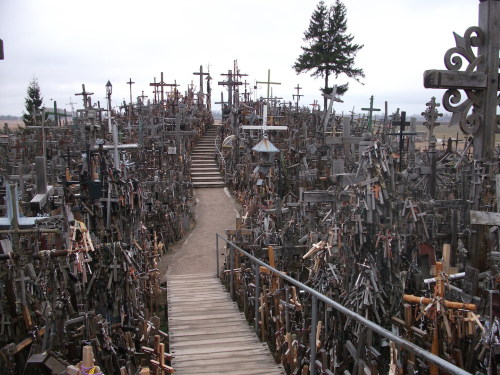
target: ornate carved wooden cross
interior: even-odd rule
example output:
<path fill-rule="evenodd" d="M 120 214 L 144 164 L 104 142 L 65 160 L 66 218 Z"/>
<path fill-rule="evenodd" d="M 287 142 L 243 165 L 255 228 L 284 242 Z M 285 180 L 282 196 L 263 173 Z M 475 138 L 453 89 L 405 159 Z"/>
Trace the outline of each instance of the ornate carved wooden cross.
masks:
<path fill-rule="evenodd" d="M 474 135 L 474 159 L 485 161 L 493 157 L 495 134 L 497 128 L 498 118 L 496 111 L 498 107 L 498 91 L 500 32 L 498 26 L 500 22 L 500 2 L 496 0 L 480 0 L 479 9 L 479 26 L 467 28 L 463 37 L 454 33 L 456 46 L 448 50 L 445 55 L 445 65 L 448 70 L 428 70 L 424 72 L 424 87 L 431 88 L 447 89 L 443 97 L 443 107 L 452 113 L 451 125 L 459 123 L 463 133 Z M 462 96 L 459 90 L 463 90 L 467 98 L 461 103 Z M 467 63 L 466 70 L 460 71 L 465 59 Z M 472 47 L 477 47 L 477 55 L 473 53 Z"/>

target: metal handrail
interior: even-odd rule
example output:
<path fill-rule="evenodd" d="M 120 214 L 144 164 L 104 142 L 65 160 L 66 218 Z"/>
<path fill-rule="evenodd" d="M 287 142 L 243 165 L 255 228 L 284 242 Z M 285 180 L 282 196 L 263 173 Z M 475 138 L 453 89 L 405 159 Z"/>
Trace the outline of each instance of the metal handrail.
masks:
<path fill-rule="evenodd" d="M 311 341 L 310 375 L 316 375 L 316 370 L 314 364 L 316 360 L 316 340 L 317 308 L 317 300 L 320 300 L 345 315 L 360 323 L 364 326 L 413 353 L 436 365 L 451 374 L 462 375 L 470 375 L 470 373 L 431 353 L 417 345 L 394 334 L 388 330 L 353 311 L 315 290 L 283 273 L 250 254 L 218 233 L 216 233 L 216 242 L 217 276 L 219 276 L 219 238 L 226 242 L 230 251 L 230 288 L 231 298 L 233 298 L 234 288 L 234 251 L 237 251 L 250 259 L 255 265 L 256 289 L 260 278 L 259 273 L 259 265 L 267 269 L 277 276 L 289 282 L 312 296 L 312 317 L 310 343 Z M 256 303 L 255 308 L 257 318 L 258 303 Z M 258 322 L 258 318 L 254 321 Z M 256 330 L 258 329 L 256 322 Z"/>
<path fill-rule="evenodd" d="M 218 160 L 220 165 L 222 165 L 222 170 L 224 177 L 224 183 L 227 183 L 226 178 L 226 164 L 225 159 L 221 151 L 218 146 L 218 142 L 221 136 L 217 135 L 215 141 L 215 146 L 217 157 Z"/>

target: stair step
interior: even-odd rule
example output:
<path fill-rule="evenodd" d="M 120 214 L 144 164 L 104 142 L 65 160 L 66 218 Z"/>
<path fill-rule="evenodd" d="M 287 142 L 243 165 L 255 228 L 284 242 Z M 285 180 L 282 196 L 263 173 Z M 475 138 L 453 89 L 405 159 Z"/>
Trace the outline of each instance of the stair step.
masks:
<path fill-rule="evenodd" d="M 192 172 L 191 175 L 192 178 L 205 177 L 217 177 L 222 178 L 220 172 L 216 171 L 217 172 Z"/>
<path fill-rule="evenodd" d="M 218 168 L 214 167 L 207 167 L 205 168 L 191 168 L 191 174 L 198 173 L 206 173 L 215 172 L 220 173 Z"/>
<path fill-rule="evenodd" d="M 223 182 L 193 182 L 193 184 L 192 184 L 194 188 L 216 188 L 225 187 L 225 183 Z"/>

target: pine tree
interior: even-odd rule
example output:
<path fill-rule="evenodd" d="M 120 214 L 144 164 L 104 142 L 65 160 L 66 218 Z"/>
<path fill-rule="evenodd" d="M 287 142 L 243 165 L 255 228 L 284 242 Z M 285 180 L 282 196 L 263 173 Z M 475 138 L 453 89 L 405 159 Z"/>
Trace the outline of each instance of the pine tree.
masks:
<path fill-rule="evenodd" d="M 316 77 L 324 77 L 325 81 L 325 85 L 322 91 L 326 94 L 332 93 L 332 87 L 329 87 L 329 77 L 333 75 L 336 80 L 342 74 L 359 82 L 359 79 L 365 76 L 363 70 L 354 67 L 354 59 L 357 52 L 364 46 L 353 43 L 353 36 L 347 33 L 347 28 L 346 9 L 344 5 L 341 1 L 337 0 L 335 4 L 328 9 L 324 1 L 320 1 L 312 15 L 309 27 L 304 34 L 304 40 L 309 45 L 301 47 L 303 52 L 297 59 L 293 67 L 298 74 L 304 72 L 312 71 L 311 76 Z M 337 94 L 342 95 L 348 90 L 348 83 L 341 85 L 337 85 Z M 327 101 L 325 97 L 325 107 Z"/>
<path fill-rule="evenodd" d="M 42 107 L 43 99 L 41 95 L 40 89 L 37 78 L 33 78 L 29 85 L 27 89 L 27 96 L 25 99 L 25 108 L 26 112 L 23 113 L 23 121 L 27 127 L 36 125 L 41 123 L 42 113 Z"/>

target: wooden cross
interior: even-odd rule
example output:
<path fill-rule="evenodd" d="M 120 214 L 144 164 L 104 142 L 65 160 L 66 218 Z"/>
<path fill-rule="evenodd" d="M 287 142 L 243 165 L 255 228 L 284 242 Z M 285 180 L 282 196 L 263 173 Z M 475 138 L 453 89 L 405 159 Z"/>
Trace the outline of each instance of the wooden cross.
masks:
<path fill-rule="evenodd" d="M 228 88 L 228 105 L 232 106 L 233 102 L 233 98 L 232 94 L 233 90 L 233 87 L 236 86 L 242 85 L 242 82 L 235 81 L 234 82 L 233 77 L 238 75 L 237 74 L 233 74 L 232 70 L 228 70 L 228 74 L 220 74 L 223 76 L 227 76 L 227 81 L 224 81 L 218 82 L 218 85 L 227 86 Z"/>
<path fill-rule="evenodd" d="M 302 89 L 299 85 L 299 84 L 296 85 L 298 86 L 293 89 L 297 90 L 297 94 L 293 94 L 293 99 L 297 98 L 296 101 L 296 110 L 298 110 L 299 106 L 300 97 L 305 96 L 301 94 L 300 95 L 300 90 Z"/>
<path fill-rule="evenodd" d="M 161 97 L 161 103 L 165 102 L 164 101 L 164 87 L 176 87 L 178 86 L 175 81 L 174 84 L 168 84 L 164 82 L 163 76 L 163 72 L 161 72 L 160 80 L 161 81 L 157 83 L 155 78 L 153 83 L 150 83 L 150 87 L 151 86 L 155 87 L 155 92 L 154 90 L 155 96 L 155 102 L 156 100 L 156 95 L 158 88 L 159 87 L 160 87 Z"/>
<path fill-rule="evenodd" d="M 142 89 L 142 95 L 141 95 L 137 97 L 138 99 L 141 98 L 141 103 L 144 104 L 144 99 L 149 97 L 144 95 L 144 91 Z"/>
<path fill-rule="evenodd" d="M 319 110 L 319 105 L 317 100 L 314 100 L 312 104 L 310 104 L 308 105 L 313 107 L 313 111 L 317 109 Z"/>
<path fill-rule="evenodd" d="M 275 82 L 271 82 L 270 77 L 270 69 L 268 69 L 268 80 L 266 81 L 258 81 L 255 83 L 259 83 L 266 84 L 267 86 L 267 98 L 265 99 L 269 100 L 270 98 L 270 89 L 271 85 L 281 85 L 281 83 Z"/>
<path fill-rule="evenodd" d="M 85 86 L 86 85 L 82 84 L 82 92 L 80 93 L 76 93 L 77 96 L 82 95 L 83 99 L 84 108 L 87 108 L 89 105 L 89 100 L 87 99 L 90 99 L 89 96 L 95 94 L 93 93 L 88 92 L 85 90 Z"/>
<path fill-rule="evenodd" d="M 469 32 L 471 28 L 466 31 L 465 38 L 454 33 L 456 43 L 456 47 L 449 50 L 445 56 L 445 64 L 448 70 L 428 70 L 424 72 L 424 87 L 429 88 L 447 89 L 443 97 L 443 107 L 452 113 L 451 125 L 458 123 L 465 132 L 474 134 L 474 160 L 487 161 L 494 157 L 495 137 L 497 126 L 498 90 L 499 44 L 500 2 L 493 0 L 480 0 L 479 5 L 479 27 Z M 464 102 L 456 106 L 452 99 L 460 100 L 460 94 L 459 90 L 464 90 L 468 98 Z M 466 59 L 469 64 L 464 71 L 458 70 Z M 477 45 L 477 57 L 471 49 Z M 472 105 L 473 109 L 472 115 L 467 115 Z"/>
<path fill-rule="evenodd" d="M 368 130 L 371 134 L 372 130 L 372 116 L 373 112 L 380 111 L 381 111 L 381 109 L 375 108 L 373 106 L 373 102 L 374 98 L 373 94 L 370 98 L 370 107 L 368 108 L 361 108 L 361 110 L 370 112 L 369 113 L 368 118 Z"/>
<path fill-rule="evenodd" d="M 195 75 L 199 75 L 200 77 L 200 91 L 203 92 L 203 77 L 205 76 L 209 76 L 209 73 L 204 73 L 203 71 L 203 67 L 204 66 L 200 65 L 200 70 L 201 71 L 192 73 Z"/>

